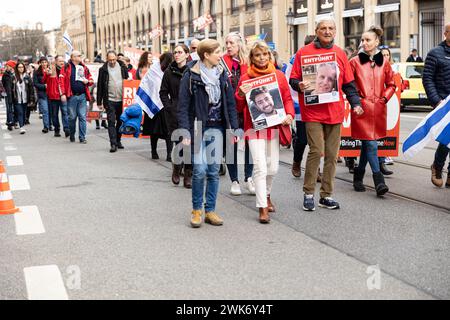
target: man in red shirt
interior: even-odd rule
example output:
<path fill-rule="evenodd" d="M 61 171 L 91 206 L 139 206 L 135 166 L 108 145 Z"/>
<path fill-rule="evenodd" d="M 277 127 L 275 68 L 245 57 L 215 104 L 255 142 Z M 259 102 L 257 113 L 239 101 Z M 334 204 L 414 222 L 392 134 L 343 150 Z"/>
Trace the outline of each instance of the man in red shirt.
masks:
<path fill-rule="evenodd" d="M 301 115 L 306 127 L 309 150 L 306 166 L 303 190 L 305 194 L 304 198 L 303 209 L 307 211 L 315 211 L 314 197 L 316 181 L 322 152 L 325 156 L 325 161 L 321 186 L 319 206 L 331 209 L 339 209 L 339 203 L 332 198 L 334 180 L 336 168 L 336 158 L 340 144 L 340 130 L 344 117 L 344 92 L 352 108 L 360 105 L 360 99 L 357 92 L 352 72 L 345 52 L 334 44 L 334 39 L 336 35 L 336 22 L 330 18 L 319 21 L 316 25 L 316 38 L 312 43 L 302 48 L 297 52 L 289 82 L 292 88 L 299 93 L 299 99 Z M 334 53 L 338 76 L 337 83 L 337 89 L 339 96 L 339 100 L 335 102 L 318 103 L 305 105 L 305 92 L 314 94 L 314 85 L 309 81 L 304 80 L 302 76 L 302 58 L 307 56 L 322 55 L 328 55 Z"/>

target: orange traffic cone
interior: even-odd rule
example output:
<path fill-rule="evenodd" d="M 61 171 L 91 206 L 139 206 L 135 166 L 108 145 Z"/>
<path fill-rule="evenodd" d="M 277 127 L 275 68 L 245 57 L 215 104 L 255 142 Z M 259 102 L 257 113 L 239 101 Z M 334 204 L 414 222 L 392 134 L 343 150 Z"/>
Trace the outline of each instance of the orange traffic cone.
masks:
<path fill-rule="evenodd" d="M 2 161 L 0 159 L 0 215 L 12 214 L 18 212 L 19 210 L 17 207 L 16 209 L 13 199 L 9 184 L 7 175 Z"/>

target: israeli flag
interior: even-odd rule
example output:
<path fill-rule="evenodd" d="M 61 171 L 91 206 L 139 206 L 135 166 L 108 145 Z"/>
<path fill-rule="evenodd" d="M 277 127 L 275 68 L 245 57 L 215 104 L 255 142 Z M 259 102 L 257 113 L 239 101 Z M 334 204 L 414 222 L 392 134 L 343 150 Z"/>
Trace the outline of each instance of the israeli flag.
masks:
<path fill-rule="evenodd" d="M 151 119 L 164 107 L 160 99 L 159 95 L 163 74 L 158 60 L 154 60 L 152 65 L 149 70 L 146 74 L 141 82 L 136 94 L 135 100 L 139 105 L 142 109 Z"/>
<path fill-rule="evenodd" d="M 421 150 L 433 139 L 434 139 L 450 148 L 450 94 L 446 99 L 439 104 L 426 118 L 424 118 L 410 134 L 403 144 L 403 153 L 406 158 L 411 158 Z"/>
<path fill-rule="evenodd" d="M 69 53 L 73 51 L 73 45 L 70 37 L 68 33 L 67 32 L 66 30 L 63 36 L 63 42 L 67 45 Z"/>

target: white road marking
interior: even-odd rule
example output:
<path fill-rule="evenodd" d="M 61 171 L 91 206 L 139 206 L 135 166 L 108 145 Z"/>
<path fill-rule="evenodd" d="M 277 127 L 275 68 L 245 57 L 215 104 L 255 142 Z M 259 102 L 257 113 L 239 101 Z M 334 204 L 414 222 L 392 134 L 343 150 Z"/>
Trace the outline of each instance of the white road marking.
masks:
<path fill-rule="evenodd" d="M 48 265 L 44 266 L 37 266 L 24 268 L 24 272 L 28 298 L 30 300 L 68 300 L 68 296 L 60 270 L 57 265 Z"/>
<path fill-rule="evenodd" d="M 24 164 L 21 156 L 8 156 L 6 157 L 7 165 L 10 166 L 22 166 Z"/>
<path fill-rule="evenodd" d="M 10 190 L 13 191 L 30 190 L 30 185 L 28 179 L 26 175 L 22 174 L 23 175 L 10 175 L 9 178 Z"/>
<path fill-rule="evenodd" d="M 2 130 L 7 130 L 7 126 L 5 125 L 1 125 Z"/>
<path fill-rule="evenodd" d="M 4 149 L 6 151 L 16 151 L 17 149 L 16 147 L 12 145 L 7 145 L 9 146 L 5 146 Z"/>
<path fill-rule="evenodd" d="M 12 137 L 9 133 L 5 133 L 4 132 L 3 137 L 5 140 L 8 139 L 12 139 Z"/>
<path fill-rule="evenodd" d="M 16 227 L 16 234 L 21 235 L 38 234 L 45 233 L 45 229 L 40 216 L 39 211 L 37 206 L 26 206 L 22 207 L 19 207 L 20 211 L 14 214 L 14 216 Z"/>

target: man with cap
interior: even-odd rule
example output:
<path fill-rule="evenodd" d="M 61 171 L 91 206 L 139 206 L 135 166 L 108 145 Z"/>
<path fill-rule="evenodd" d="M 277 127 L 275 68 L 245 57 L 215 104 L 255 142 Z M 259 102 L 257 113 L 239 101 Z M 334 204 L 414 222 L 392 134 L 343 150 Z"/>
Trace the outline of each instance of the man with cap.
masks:
<path fill-rule="evenodd" d="M 5 90 L 6 94 L 5 100 L 6 104 L 7 114 L 7 120 L 6 124 L 9 131 L 12 131 L 13 127 L 15 123 L 14 109 L 13 96 L 13 85 L 15 76 L 14 75 L 14 69 L 16 65 L 16 61 L 9 60 L 6 64 L 6 70 L 2 78 L 2 84 Z"/>

